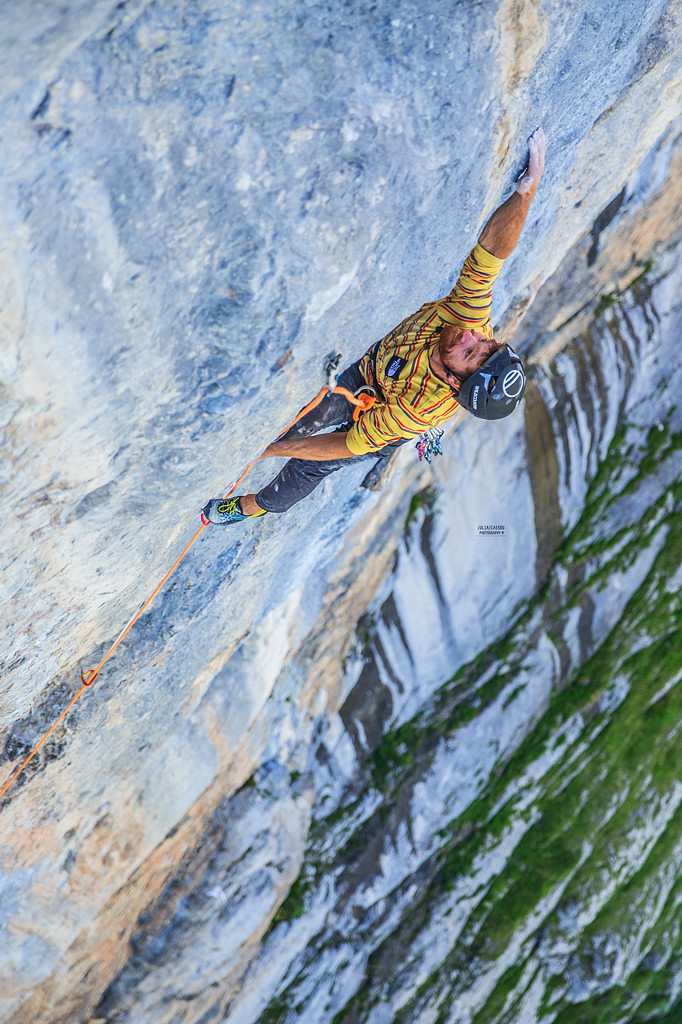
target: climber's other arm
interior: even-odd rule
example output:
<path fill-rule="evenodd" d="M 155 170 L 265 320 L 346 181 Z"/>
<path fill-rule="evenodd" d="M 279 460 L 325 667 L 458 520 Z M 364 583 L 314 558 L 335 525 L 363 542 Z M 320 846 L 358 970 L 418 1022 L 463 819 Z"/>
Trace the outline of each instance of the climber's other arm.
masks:
<path fill-rule="evenodd" d="M 506 259 L 516 246 L 532 200 L 538 188 L 545 166 L 546 141 L 542 128 L 536 128 L 528 140 L 528 149 L 529 153 L 527 170 L 518 182 L 514 193 L 491 216 L 483 229 L 479 238 L 480 243 L 486 251 L 499 258 Z"/>

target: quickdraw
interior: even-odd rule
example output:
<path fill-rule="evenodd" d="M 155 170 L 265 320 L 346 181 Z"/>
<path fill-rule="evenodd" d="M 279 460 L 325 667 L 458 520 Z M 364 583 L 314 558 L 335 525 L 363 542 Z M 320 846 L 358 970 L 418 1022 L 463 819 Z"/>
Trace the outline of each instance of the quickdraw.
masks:
<path fill-rule="evenodd" d="M 339 375 L 336 371 L 343 355 L 339 352 L 331 351 L 326 358 L 325 367 L 324 371 L 328 382 L 328 395 L 332 394 L 334 388 L 338 382 Z"/>
<path fill-rule="evenodd" d="M 440 428 L 430 428 L 420 437 L 415 446 L 418 453 L 418 457 L 420 462 L 424 460 L 430 464 L 433 456 L 442 455 L 441 440 L 444 434 L 444 430 Z"/>

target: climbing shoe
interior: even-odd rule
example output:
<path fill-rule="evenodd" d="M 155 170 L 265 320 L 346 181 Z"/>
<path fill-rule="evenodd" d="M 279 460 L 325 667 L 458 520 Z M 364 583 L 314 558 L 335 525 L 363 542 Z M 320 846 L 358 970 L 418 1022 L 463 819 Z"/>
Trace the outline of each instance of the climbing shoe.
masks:
<path fill-rule="evenodd" d="M 225 525 L 251 518 L 256 518 L 265 513 L 265 509 L 252 515 L 243 515 L 239 496 L 233 498 L 223 499 L 211 499 L 203 508 L 201 514 L 201 520 L 204 525 L 212 524 Z"/>

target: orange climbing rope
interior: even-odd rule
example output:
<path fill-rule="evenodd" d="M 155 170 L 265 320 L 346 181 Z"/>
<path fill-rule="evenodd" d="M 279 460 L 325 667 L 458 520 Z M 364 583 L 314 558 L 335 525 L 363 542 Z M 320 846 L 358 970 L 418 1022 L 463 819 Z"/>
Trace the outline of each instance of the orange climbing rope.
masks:
<path fill-rule="evenodd" d="M 153 591 L 130 620 L 95 668 L 81 675 L 82 686 L 32 751 L 0 791 L 0 799 L 38 752 L 71 708 L 85 691 L 92 684 L 104 665 L 179 565 L 207 525 L 203 523 Z M 313 409 L 328 395 L 334 393 L 343 395 L 348 401 L 356 406 L 353 416 L 355 421 L 362 412 L 375 405 L 376 395 L 368 393 L 371 389 L 354 394 L 345 388 L 337 386 L 332 388 L 323 387 L 315 398 L 299 412 L 292 422 L 283 429 L 277 437 L 281 437 L 305 415 Z M 257 456 L 245 469 L 224 497 L 229 497 L 246 477 L 261 456 Z"/>

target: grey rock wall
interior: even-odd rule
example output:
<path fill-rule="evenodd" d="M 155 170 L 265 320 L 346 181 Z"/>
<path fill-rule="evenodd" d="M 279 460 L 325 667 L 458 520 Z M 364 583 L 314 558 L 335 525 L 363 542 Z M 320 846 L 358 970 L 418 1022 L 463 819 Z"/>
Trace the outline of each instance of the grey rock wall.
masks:
<path fill-rule="evenodd" d="M 272 517 L 227 536 L 207 532 L 45 749 L 4 799 L 0 821 L 0 1018 L 10 1021 L 72 1021 L 96 1013 L 160 1020 L 256 1019 L 312 936 L 310 919 L 294 945 L 259 944 L 299 872 L 311 820 L 361 770 L 357 752 L 378 746 L 382 732 L 412 718 L 443 682 L 508 629 L 523 602 L 547 580 L 562 533 L 579 519 L 587 488 L 627 407 L 634 379 L 655 380 L 648 331 L 593 327 L 585 344 L 573 344 L 602 295 L 615 295 L 674 242 L 679 219 L 680 10 L 677 2 L 560 5 L 552 0 L 381 5 L 138 3 L 1 5 L 0 333 L 4 627 L 0 643 L 3 770 L 9 775 L 75 692 L 80 669 L 94 665 L 190 538 L 201 503 L 231 480 L 324 381 L 325 355 L 339 349 L 349 362 L 421 302 L 447 290 L 482 224 L 522 167 L 525 135 L 541 122 L 549 138 L 549 169 L 524 235 L 494 294 L 500 336 L 514 336 L 536 365 L 526 412 L 493 432 L 470 421 L 454 427 L 435 477 L 442 514 L 405 548 L 402 530 L 412 494 L 433 481 L 406 450 L 383 490 L 362 489 L 363 466 L 330 482 L 285 521 Z M 600 596 L 592 622 L 572 622 L 558 656 L 545 646 L 537 656 L 545 684 L 504 733 L 495 717 L 481 721 L 503 759 L 540 715 L 553 676 L 587 657 L 621 607 Z M 377 660 L 364 666 L 357 622 L 381 608 Z M 350 965 L 325 1013 L 344 1006 L 363 980 L 363 952 Z M 475 525 L 502 521 L 505 537 L 478 537 Z M 437 815 L 421 822 L 429 849 Z M 658 301 L 673 323 L 674 298 Z M 324 901 L 313 920 L 329 927 Z"/>
<path fill-rule="evenodd" d="M 676 644 L 679 627 L 680 418 L 674 364 L 679 328 L 679 245 L 661 257 L 654 279 L 635 283 L 615 306 L 601 314 L 535 378 L 547 409 L 566 408 L 565 381 L 581 365 L 586 376 L 572 393 L 573 427 L 554 419 L 559 478 L 576 489 L 573 506 L 585 507 L 579 532 L 572 531 L 540 594 L 504 612 L 504 597 L 479 603 L 472 587 L 462 596 L 452 575 L 452 531 L 458 531 L 483 562 L 494 562 L 508 536 L 474 536 L 468 509 L 459 507 L 454 472 L 436 468 L 437 502 L 420 510 L 406 531 L 394 567 L 358 629 L 357 645 L 345 662 L 345 701 L 307 766 L 312 773 L 295 781 L 290 791 L 301 803 L 313 777 L 317 801 L 301 872 L 260 953 L 228 995 L 204 985 L 190 1012 L 179 1010 L 200 961 L 205 982 L 219 971 L 250 906 L 281 880 L 263 875 L 261 842 L 237 861 L 226 835 L 205 873 L 199 859 L 183 905 L 173 913 L 165 894 L 153 911 L 166 921 L 162 943 L 152 927 L 97 1010 L 106 1019 L 210 1020 L 481 1021 L 582 1020 L 591 996 L 608 996 L 613 1019 L 636 1020 L 646 1001 L 648 961 L 660 960 L 656 997 L 660 1011 L 679 999 L 679 928 L 670 926 L 677 904 L 673 882 L 679 866 L 679 762 L 668 745 L 676 742 L 678 697 L 665 711 L 671 734 L 637 755 L 628 749 L 631 716 L 647 729 L 646 701 L 655 706 L 680 678 L 679 654 L 666 661 L 665 642 Z M 286 798 L 272 799 L 282 774 L 271 761 L 220 813 L 239 814 L 245 801 L 268 818 L 270 838 L 286 834 L 279 819 Z M 514 623 L 503 642 L 471 645 L 486 653 L 455 674 L 464 657 L 456 631 L 465 632 L 473 607 L 482 621 Z M 551 849 L 548 885 L 533 859 L 555 814 L 563 826 L 565 850 Z M 620 380 L 615 373 L 601 421 L 592 420 L 600 380 L 616 365 L 630 369 Z M 594 659 L 616 637 L 621 645 L 622 670 Z M 652 678 L 632 657 L 644 646 L 659 665 Z M 492 473 L 500 454 L 489 448 L 478 452 L 478 468 Z M 572 471 L 565 456 L 567 448 L 578 466 L 603 449 L 594 470 Z M 530 873 L 524 902 L 512 895 L 519 870 Z M 615 434 L 625 426 L 631 454 L 620 462 Z M 661 635 L 635 610 L 643 594 Z M 657 604 L 671 594 L 673 617 L 669 625 Z M 215 881 L 224 882 L 225 902 L 216 908 Z M 505 947 L 493 938 L 507 920 L 509 936 Z M 622 907 L 622 887 L 638 913 Z M 674 439 L 650 450 L 667 430 Z M 591 482 L 589 503 L 582 492 L 586 477 Z M 622 757 L 631 773 L 610 764 Z M 657 756 L 668 762 L 665 782 Z M 589 807 L 590 825 L 579 817 Z"/>

